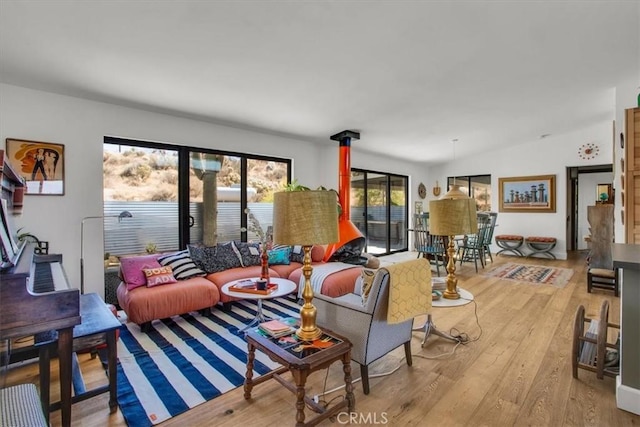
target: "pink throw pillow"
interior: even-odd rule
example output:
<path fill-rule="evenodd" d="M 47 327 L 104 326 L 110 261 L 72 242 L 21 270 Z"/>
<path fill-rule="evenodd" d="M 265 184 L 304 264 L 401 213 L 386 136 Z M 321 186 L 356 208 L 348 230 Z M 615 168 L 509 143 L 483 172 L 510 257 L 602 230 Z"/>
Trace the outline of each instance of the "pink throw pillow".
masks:
<path fill-rule="evenodd" d="M 311 261 L 314 262 L 321 262 L 323 259 L 325 255 L 326 247 L 322 245 L 314 245 L 311 250 Z"/>
<path fill-rule="evenodd" d="M 154 254 L 152 255 L 138 256 L 121 258 L 120 260 L 122 276 L 124 281 L 127 285 L 127 289 L 131 290 L 141 286 L 146 286 L 147 282 L 145 274 L 142 270 L 145 268 L 156 268 L 161 266 L 157 260 L 159 254 Z"/>
<path fill-rule="evenodd" d="M 147 285 L 149 287 L 174 283 L 178 282 L 177 281 L 172 272 L 172 268 L 169 266 L 163 266 L 159 267 L 153 268 L 148 268 L 142 269 L 146 277 Z"/>

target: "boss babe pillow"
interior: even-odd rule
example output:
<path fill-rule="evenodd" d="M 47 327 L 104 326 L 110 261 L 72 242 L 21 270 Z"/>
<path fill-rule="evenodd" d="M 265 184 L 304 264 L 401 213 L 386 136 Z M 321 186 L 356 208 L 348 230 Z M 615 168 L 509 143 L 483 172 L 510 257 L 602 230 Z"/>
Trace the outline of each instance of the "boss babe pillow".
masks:
<path fill-rule="evenodd" d="M 167 284 L 176 283 L 177 281 L 172 272 L 172 268 L 169 266 L 160 266 L 162 267 L 151 268 L 147 268 L 143 269 L 143 273 L 145 274 L 147 287 L 150 287 Z"/>

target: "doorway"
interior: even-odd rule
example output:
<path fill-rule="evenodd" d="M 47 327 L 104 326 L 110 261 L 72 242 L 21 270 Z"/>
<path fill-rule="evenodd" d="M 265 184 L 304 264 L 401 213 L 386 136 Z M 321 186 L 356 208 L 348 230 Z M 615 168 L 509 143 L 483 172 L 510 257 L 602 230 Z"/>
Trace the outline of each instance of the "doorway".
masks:
<path fill-rule="evenodd" d="M 567 251 L 587 250 L 587 244 L 585 237 L 590 234 L 587 218 L 587 207 L 599 203 L 613 203 L 615 192 L 611 189 L 614 177 L 612 164 L 601 165 L 572 167 L 567 167 L 567 226 L 566 233 Z M 607 188 L 606 198 L 603 194 L 602 188 Z"/>

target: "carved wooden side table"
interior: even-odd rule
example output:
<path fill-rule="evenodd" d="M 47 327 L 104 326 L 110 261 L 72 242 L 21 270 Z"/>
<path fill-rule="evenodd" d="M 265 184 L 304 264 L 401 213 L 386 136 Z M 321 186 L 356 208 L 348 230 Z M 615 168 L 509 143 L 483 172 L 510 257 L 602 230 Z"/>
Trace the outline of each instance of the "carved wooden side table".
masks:
<path fill-rule="evenodd" d="M 314 342 L 319 341 L 319 347 L 313 346 L 313 343 L 301 341 L 295 342 L 295 336 L 276 338 L 271 338 L 264 336 L 255 329 L 251 329 L 246 336 L 248 344 L 248 355 L 246 377 L 244 385 L 244 396 L 247 400 L 251 399 L 251 393 L 254 386 L 273 378 L 296 395 L 296 427 L 313 426 L 326 419 L 335 416 L 345 408 L 350 413 L 354 411 L 355 403 L 351 374 L 350 355 L 352 344 L 345 338 L 323 328 L 323 336 Z M 346 395 L 345 399 L 329 407 L 325 408 L 314 401 L 311 397 L 307 396 L 305 387 L 307 378 L 312 372 L 327 368 L 334 362 L 339 360 L 343 362 L 343 367 Z M 254 380 L 253 367 L 256 349 L 260 350 L 272 360 L 284 366 Z M 313 411 L 319 414 L 305 424 L 305 405 L 309 406 Z M 282 378 L 281 373 L 291 371 L 295 384 Z M 329 347 L 322 343 L 332 342 Z"/>

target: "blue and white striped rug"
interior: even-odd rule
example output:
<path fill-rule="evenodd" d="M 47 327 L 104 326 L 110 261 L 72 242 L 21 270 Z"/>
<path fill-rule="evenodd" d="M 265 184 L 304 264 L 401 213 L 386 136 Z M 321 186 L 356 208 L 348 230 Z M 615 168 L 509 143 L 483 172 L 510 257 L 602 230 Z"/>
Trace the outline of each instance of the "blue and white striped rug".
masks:
<path fill-rule="evenodd" d="M 256 301 L 238 301 L 233 304 L 232 311 L 228 313 L 216 308 L 210 318 L 194 313 L 154 321 L 150 332 L 142 333 L 137 325 L 129 323 L 122 326 L 118 343 L 118 404 L 127 424 L 132 427 L 149 426 L 160 423 L 243 384 L 246 372 L 247 344 L 240 330 L 255 316 Z M 291 297 L 263 301 L 263 313 L 269 317 L 299 317 L 299 305 Z M 264 374 L 279 366 L 257 351 L 254 367 L 254 378 Z"/>

